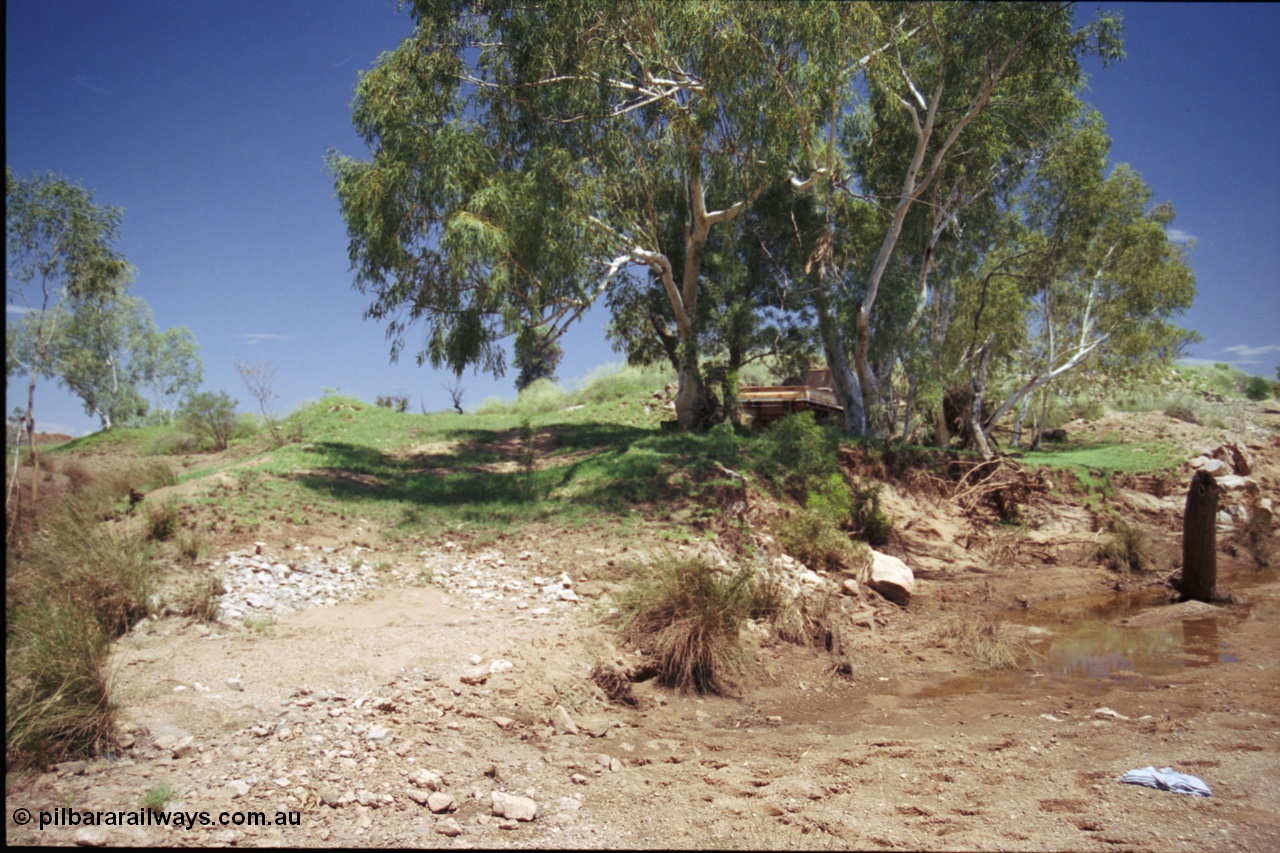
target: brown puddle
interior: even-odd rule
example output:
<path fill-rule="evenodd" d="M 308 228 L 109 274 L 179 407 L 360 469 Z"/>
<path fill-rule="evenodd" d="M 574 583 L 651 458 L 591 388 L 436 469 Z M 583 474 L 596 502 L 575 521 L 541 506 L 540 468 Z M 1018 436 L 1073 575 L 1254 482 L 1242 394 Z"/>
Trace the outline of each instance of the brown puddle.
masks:
<path fill-rule="evenodd" d="M 1049 630 L 1052 636 L 1028 642 L 1036 657 L 1033 664 L 1021 671 L 997 670 L 957 676 L 940 672 L 934 676 L 871 682 L 859 701 L 811 698 L 770 711 L 797 722 L 837 722 L 854 714 L 863 714 L 867 706 L 893 708 L 903 700 L 935 699 L 980 694 L 1020 695 L 1031 689 L 1041 692 L 1050 687 L 1097 695 L 1128 684 L 1143 684 L 1195 668 L 1237 662 L 1237 656 L 1228 650 L 1233 626 L 1245 620 L 1277 621 L 1280 616 L 1280 600 L 1275 595 L 1275 581 L 1280 580 L 1280 571 L 1256 570 L 1223 577 L 1222 585 L 1247 599 L 1248 603 L 1218 606 L 1216 613 L 1188 618 L 1173 618 L 1140 627 L 1128 626 L 1122 621 L 1169 606 L 1168 595 L 1159 591 L 1127 592 L 1050 602 L 1018 615 L 1018 625 L 1009 627 L 1018 637 L 1033 627 Z M 1267 592 L 1254 595 L 1250 590 L 1270 583 Z"/>

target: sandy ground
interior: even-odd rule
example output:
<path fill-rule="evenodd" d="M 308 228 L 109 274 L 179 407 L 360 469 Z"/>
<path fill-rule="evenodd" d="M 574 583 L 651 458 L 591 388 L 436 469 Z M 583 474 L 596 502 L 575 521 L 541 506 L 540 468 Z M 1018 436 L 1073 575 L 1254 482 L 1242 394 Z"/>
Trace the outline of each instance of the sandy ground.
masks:
<path fill-rule="evenodd" d="M 671 695 L 647 681 L 633 685 L 638 708 L 610 702 L 589 675 L 599 663 L 634 670 L 641 660 L 601 624 L 609 600 L 584 595 L 581 604 L 536 615 L 508 600 L 482 605 L 447 588 L 393 586 L 362 600 L 290 614 L 265 633 L 170 618 L 148 622 L 119 641 L 114 667 L 116 693 L 135 742 L 120 755 L 8 780 L 6 838 L 9 844 L 476 847 L 605 847 L 1055 850 L 1280 850 L 1280 602 L 1280 577 L 1221 546 L 1221 573 L 1240 600 L 1205 619 L 1155 615 L 1161 574 L 1124 579 L 1087 559 L 1097 522 L 1075 504 L 1047 502 L 1022 534 L 973 533 L 943 500 L 890 491 L 887 500 L 902 531 L 891 549 L 918 567 L 918 593 L 905 610 L 868 594 L 860 622 L 845 631 L 846 674 L 826 651 L 785 644 L 757 626 L 744 633 L 759 667 L 737 697 Z M 504 555 L 503 569 L 520 578 L 532 550 L 582 583 L 614 557 L 607 534 L 539 530 L 535 541 L 515 537 L 487 547 Z M 1003 622 L 1002 637 L 1029 638 L 1037 657 L 1020 670 L 998 673 L 978 671 L 944 630 L 955 618 Z M 176 789 L 169 814 L 206 812 L 209 826 L 38 826 L 38 815 L 130 810 L 160 782 Z M 1150 765 L 1191 773 L 1212 787 L 1213 797 L 1198 798 L 1118 783 L 1125 771 Z M 1176 513 L 1167 505 L 1133 498 L 1128 507 L 1168 554 L 1176 552 Z M 1252 445 L 1264 494 L 1276 494 L 1280 444 L 1254 437 Z M 257 827 L 218 824 L 233 812 L 292 813 L 297 825 Z M 533 800 L 537 817 L 525 821 L 494 792 Z M 30 825 L 15 822 L 23 807 L 36 816 Z M 376 555 L 411 564 L 414 553 Z"/>

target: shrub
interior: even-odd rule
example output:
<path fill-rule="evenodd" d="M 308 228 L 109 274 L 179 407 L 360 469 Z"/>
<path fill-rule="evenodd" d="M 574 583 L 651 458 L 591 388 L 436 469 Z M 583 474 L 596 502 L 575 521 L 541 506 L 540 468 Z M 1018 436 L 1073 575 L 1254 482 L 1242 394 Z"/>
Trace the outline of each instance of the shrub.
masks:
<path fill-rule="evenodd" d="M 1195 410 L 1188 403 L 1181 401 L 1176 401 L 1168 404 L 1164 410 L 1164 414 L 1171 418 L 1193 424 L 1199 425 L 1201 421 Z"/>
<path fill-rule="evenodd" d="M 235 410 L 236 402 L 224 392 L 201 392 L 189 396 L 184 402 L 179 412 L 180 417 L 193 430 L 210 441 L 215 450 L 222 451 L 227 449 L 237 424 Z"/>
<path fill-rule="evenodd" d="M 892 530 L 892 520 L 882 510 L 880 504 L 881 484 L 869 481 L 853 485 L 851 492 L 850 513 L 855 533 L 865 539 L 870 545 L 878 547 L 887 543 Z"/>
<path fill-rule="evenodd" d="M 1272 383 L 1263 377 L 1259 376 L 1253 376 L 1246 385 L 1245 390 L 1245 394 L 1250 400 L 1261 401 L 1266 399 L 1272 394 Z"/>
<path fill-rule="evenodd" d="M 376 405 L 380 407 L 391 409 L 398 413 L 406 413 L 409 403 L 409 398 L 406 394 L 396 393 L 398 394 L 380 395 L 376 397 Z"/>
<path fill-rule="evenodd" d="M 837 452 L 840 439 L 839 432 L 831 425 L 818 424 L 811 412 L 801 412 L 783 418 L 772 425 L 765 433 L 762 445 L 762 467 L 765 473 L 799 499 L 806 499 L 809 491 L 815 484 L 838 472 Z"/>
<path fill-rule="evenodd" d="M 72 459 L 64 465 L 63 472 L 68 477 L 70 489 L 73 494 L 83 491 L 94 479 L 93 475 L 87 465 L 83 461 Z"/>
<path fill-rule="evenodd" d="M 730 575 L 717 571 L 703 556 L 664 554 L 656 555 L 647 566 L 642 567 L 630 587 L 622 592 L 618 602 L 622 637 L 655 659 L 659 683 L 683 691 L 692 689 L 700 693 L 725 694 L 731 677 L 744 671 L 748 659 L 739 642 L 739 632 L 750 611 L 752 600 L 752 574 L 745 570 Z"/>
<path fill-rule="evenodd" d="M 815 570 L 837 569 L 852 562 L 855 554 L 854 547 L 847 534 L 834 525 L 826 514 L 803 507 L 794 512 L 790 517 L 776 521 L 773 528 L 775 536 L 788 554 Z"/>
<path fill-rule="evenodd" d="M 149 538 L 156 541 L 168 541 L 178 529 L 180 521 L 180 516 L 177 505 L 172 501 L 165 501 L 156 503 L 149 503 L 146 514 L 147 526 Z"/>
<path fill-rule="evenodd" d="M 203 622 L 216 622 L 218 617 L 218 600 L 226 591 L 222 579 L 216 576 L 206 578 L 200 581 L 180 599 L 177 608 L 179 615 L 194 618 Z"/>
<path fill-rule="evenodd" d="M 166 805 L 178 797 L 178 791 L 166 783 L 158 783 L 153 785 L 143 796 L 140 801 L 141 807 L 157 814 L 162 814 Z"/>
<path fill-rule="evenodd" d="M 676 379 L 673 371 L 665 365 L 638 366 L 609 364 L 599 366 L 580 381 L 581 387 L 571 395 L 574 401 L 580 403 L 599 403 L 650 394 Z"/>
<path fill-rule="evenodd" d="M 558 410 L 566 404 L 566 393 L 554 380 L 543 378 L 535 381 L 520 391 L 514 406 L 515 413 L 527 418 L 535 415 L 544 414 Z"/>
<path fill-rule="evenodd" d="M 194 562 L 202 556 L 206 549 L 205 536 L 197 529 L 179 529 L 175 543 L 179 555 L 190 562 Z"/>
<path fill-rule="evenodd" d="M 1109 537 L 1096 548 L 1095 557 L 1109 566 L 1112 570 L 1119 571 L 1143 572 L 1149 567 L 1152 561 L 1151 549 L 1144 533 L 1140 529 L 1116 518 L 1108 525 Z"/>

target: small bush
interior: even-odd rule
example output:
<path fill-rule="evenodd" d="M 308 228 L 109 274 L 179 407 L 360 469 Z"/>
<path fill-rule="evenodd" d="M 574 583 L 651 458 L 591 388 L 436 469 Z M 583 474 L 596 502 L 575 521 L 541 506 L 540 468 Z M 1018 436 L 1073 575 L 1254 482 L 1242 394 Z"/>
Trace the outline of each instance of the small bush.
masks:
<path fill-rule="evenodd" d="M 148 503 L 146 517 L 148 534 L 149 538 L 155 541 L 166 541 L 173 537 L 180 525 L 180 514 L 177 506 L 172 500 L 156 503 Z"/>
<path fill-rule="evenodd" d="M 892 532 L 892 521 L 880 506 L 881 485 L 871 481 L 855 484 L 851 491 L 850 511 L 854 532 L 875 548 L 887 543 Z"/>
<path fill-rule="evenodd" d="M 115 708 L 109 702 L 107 661 L 112 640 L 150 612 L 150 549 L 134 534 L 111 530 L 99 522 L 100 504 L 107 492 L 101 481 L 84 495 L 69 497 L 48 510 L 37 536 L 29 544 L 17 565 L 7 567 L 6 729 L 8 762 L 13 768 L 106 749 L 114 743 Z"/>
<path fill-rule="evenodd" d="M 376 400 L 376 406 L 390 409 L 398 413 L 406 413 L 409 403 L 409 397 L 404 394 L 399 393 L 387 395 L 377 395 Z"/>
<path fill-rule="evenodd" d="M 1153 563 L 1150 546 L 1144 533 L 1138 528 L 1118 519 L 1110 522 L 1108 538 L 1099 545 L 1095 553 L 1095 558 L 1105 563 L 1113 570 L 1140 573 L 1146 570 Z"/>
<path fill-rule="evenodd" d="M 655 365 L 642 367 L 630 365 L 601 365 L 581 380 L 581 387 L 570 396 L 575 403 L 597 403 L 637 397 L 655 392 L 676 379 L 674 372 L 666 365 Z"/>
<path fill-rule="evenodd" d="M 832 425 L 817 424 L 811 411 L 788 415 L 769 427 L 764 435 L 762 446 L 764 472 L 800 500 L 805 500 L 811 488 L 838 471 L 837 453 L 840 440 L 839 431 Z"/>
<path fill-rule="evenodd" d="M 189 562 L 195 562 L 205 553 L 207 545 L 204 535 L 197 529 L 179 529 L 175 541 L 178 554 Z"/>
<path fill-rule="evenodd" d="M 1272 394 L 1272 383 L 1263 377 L 1259 376 L 1253 376 L 1246 385 L 1245 390 L 1245 395 L 1250 399 L 1256 401 L 1261 401 L 1267 399 Z"/>
<path fill-rule="evenodd" d="M 143 796 L 140 801 L 141 807 L 157 814 L 162 814 L 166 805 L 171 801 L 177 798 L 178 794 L 176 789 L 166 783 L 158 783 L 153 785 Z"/>
<path fill-rule="evenodd" d="M 847 535 L 833 524 L 829 516 L 824 513 L 804 508 L 796 511 L 790 517 L 776 521 L 773 528 L 774 535 L 787 553 L 814 570 L 837 570 L 852 563 L 855 553 L 853 544 Z"/>
<path fill-rule="evenodd" d="M 111 703 L 107 664 L 111 644 L 99 621 L 87 609 L 84 602 L 65 596 L 50 596 L 29 604 L 11 616 L 6 647 L 6 765 L 11 769 L 46 765 L 70 755 L 95 754 L 115 744 L 115 708 Z"/>
<path fill-rule="evenodd" d="M 77 494 L 83 491 L 87 486 L 93 482 L 94 477 L 87 465 L 82 461 L 74 459 L 68 461 L 63 468 L 63 473 L 68 477 L 70 489 L 73 494 Z"/>
<path fill-rule="evenodd" d="M 1164 410 L 1164 414 L 1169 417 L 1174 419 L 1193 424 L 1199 425 L 1201 421 L 1197 413 L 1190 404 L 1182 401 L 1176 401 L 1168 404 Z"/>
<path fill-rule="evenodd" d="M 520 391 L 514 406 L 514 412 L 526 418 L 559 410 L 566 405 L 566 393 L 554 380 L 543 378 L 535 381 Z"/>
<path fill-rule="evenodd" d="M 218 608 L 218 600 L 226 591 L 222 579 L 216 576 L 206 578 L 199 582 L 180 599 L 176 609 L 180 615 L 211 623 L 217 621 L 219 613 Z"/>
<path fill-rule="evenodd" d="M 227 449 L 237 425 L 237 420 L 235 412 L 236 402 L 224 392 L 201 392 L 189 396 L 184 402 L 179 412 L 180 416 L 190 429 L 209 440 L 215 450 L 222 451 Z"/>
<path fill-rule="evenodd" d="M 655 556 L 647 566 L 641 568 L 631 586 L 622 593 L 618 602 L 622 637 L 655 659 L 660 684 L 683 691 L 692 689 L 700 693 L 724 694 L 732 677 L 743 673 L 748 659 L 740 644 L 739 632 L 750 611 L 752 600 L 752 573 L 743 570 L 729 576 L 717 571 L 705 558 L 697 555 L 674 555 L 669 553 Z"/>

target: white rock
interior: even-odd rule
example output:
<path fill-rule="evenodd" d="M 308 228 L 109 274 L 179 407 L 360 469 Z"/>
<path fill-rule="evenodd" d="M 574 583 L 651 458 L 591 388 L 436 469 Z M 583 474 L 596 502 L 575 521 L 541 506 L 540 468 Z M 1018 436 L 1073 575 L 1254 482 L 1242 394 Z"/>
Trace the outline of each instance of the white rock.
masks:
<path fill-rule="evenodd" d="M 486 668 L 478 666 L 465 666 L 460 673 L 460 680 L 465 684 L 474 686 L 484 684 L 487 680 L 490 673 Z"/>
<path fill-rule="evenodd" d="M 512 670 L 515 666 L 511 662 L 500 659 L 492 661 L 489 667 L 489 671 L 491 674 L 495 674 Z"/>
<path fill-rule="evenodd" d="M 243 692 L 244 686 L 243 680 L 235 676 L 230 678 L 226 679 L 226 686 L 230 689 Z"/>
<path fill-rule="evenodd" d="M 497 816 L 520 821 L 531 821 L 536 818 L 538 811 L 538 804 L 530 798 L 514 795 L 499 791 L 493 791 L 491 795 L 492 807 L 492 813 Z"/>
<path fill-rule="evenodd" d="M 433 771 L 426 769 L 418 769 L 411 773 L 408 777 L 409 782 L 419 788 L 425 788 L 431 791 L 440 791 L 443 785 L 442 777 Z"/>
<path fill-rule="evenodd" d="M 106 833 L 98 827 L 86 827 L 78 830 L 75 835 L 74 841 L 77 846 L 96 847 L 102 847 L 107 845 L 108 841 Z"/>
<path fill-rule="evenodd" d="M 249 593 L 244 596 L 244 601 L 252 607 L 259 609 L 274 609 L 276 606 L 276 602 L 272 597 L 257 593 Z"/>
<path fill-rule="evenodd" d="M 436 831 L 440 834 L 450 837 L 456 837 L 462 834 L 463 830 L 456 820 L 451 817 L 440 819 L 436 824 Z"/>
<path fill-rule="evenodd" d="M 390 729 L 386 727 L 374 724 L 370 726 L 365 735 L 366 740 L 372 742 L 385 742 L 391 739 L 392 733 Z"/>
<path fill-rule="evenodd" d="M 244 780 L 231 780 L 225 784 L 225 790 L 232 799 L 240 798 L 247 795 L 251 789 L 251 784 Z"/>
<path fill-rule="evenodd" d="M 913 571 L 901 559 L 872 550 L 873 560 L 868 585 L 888 599 L 902 606 L 906 606 L 915 590 L 915 581 Z"/>
<path fill-rule="evenodd" d="M 427 805 L 432 812 L 438 814 L 447 812 L 456 809 L 456 805 L 453 797 L 447 794 L 438 792 L 433 792 L 427 796 Z"/>
<path fill-rule="evenodd" d="M 564 734 L 577 735 L 579 732 L 579 728 L 562 705 L 558 705 L 551 714 L 551 723 L 557 734 Z"/>

